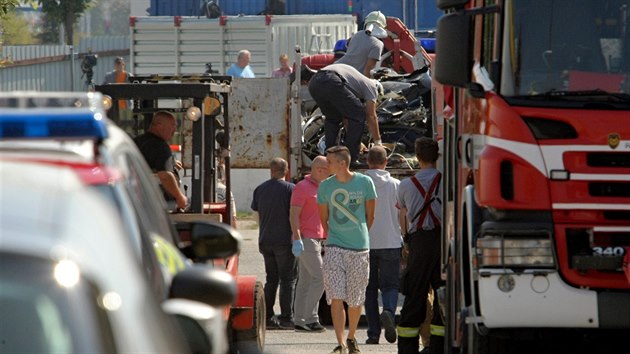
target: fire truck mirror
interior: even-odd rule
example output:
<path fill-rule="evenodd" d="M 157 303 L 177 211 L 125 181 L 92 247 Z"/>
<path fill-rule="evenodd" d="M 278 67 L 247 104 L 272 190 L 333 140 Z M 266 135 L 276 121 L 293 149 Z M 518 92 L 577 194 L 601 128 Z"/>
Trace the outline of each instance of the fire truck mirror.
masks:
<path fill-rule="evenodd" d="M 436 55 L 435 76 L 436 80 L 443 84 L 459 87 L 465 87 L 471 80 L 472 62 L 471 27 L 471 16 L 462 11 L 454 13 L 450 13 L 443 16 L 438 20 L 436 47 Z"/>

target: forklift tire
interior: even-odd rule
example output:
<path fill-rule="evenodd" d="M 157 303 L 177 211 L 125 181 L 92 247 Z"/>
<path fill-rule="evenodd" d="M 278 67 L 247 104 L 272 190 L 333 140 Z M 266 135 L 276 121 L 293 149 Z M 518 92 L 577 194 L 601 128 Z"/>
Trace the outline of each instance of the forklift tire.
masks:
<path fill-rule="evenodd" d="M 256 282 L 254 294 L 253 323 L 252 328 L 245 330 L 232 330 L 232 341 L 233 347 L 231 351 L 233 353 L 263 353 L 265 341 L 266 325 L 266 318 L 265 314 L 266 310 L 264 292 L 264 288 L 261 282 Z"/>

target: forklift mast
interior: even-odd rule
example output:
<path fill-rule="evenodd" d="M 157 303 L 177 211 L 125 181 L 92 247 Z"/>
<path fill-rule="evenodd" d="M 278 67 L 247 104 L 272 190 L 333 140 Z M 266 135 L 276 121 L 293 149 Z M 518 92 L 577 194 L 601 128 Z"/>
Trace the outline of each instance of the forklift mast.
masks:
<path fill-rule="evenodd" d="M 230 225 L 231 205 L 229 199 L 231 195 L 230 158 L 228 154 L 220 154 L 221 149 L 229 151 L 230 142 L 228 101 L 231 90 L 231 76 L 194 75 L 180 76 L 133 76 L 134 83 L 96 85 L 94 89 L 111 98 L 113 105 L 108 111 L 108 117 L 134 138 L 148 129 L 153 115 L 157 111 L 166 110 L 182 117 L 182 125 L 185 119 L 192 122 L 192 130 L 183 132 L 181 139 L 182 155 L 190 154 L 190 166 L 183 167 L 192 169 L 189 213 L 197 214 L 210 213 L 217 208 L 223 215 L 223 222 Z M 225 166 L 226 202 L 224 207 L 216 201 L 217 167 L 219 158 L 224 158 Z M 127 111 L 119 108 L 119 101 L 133 101 L 133 108 Z M 178 103 L 173 106 L 173 101 Z"/>

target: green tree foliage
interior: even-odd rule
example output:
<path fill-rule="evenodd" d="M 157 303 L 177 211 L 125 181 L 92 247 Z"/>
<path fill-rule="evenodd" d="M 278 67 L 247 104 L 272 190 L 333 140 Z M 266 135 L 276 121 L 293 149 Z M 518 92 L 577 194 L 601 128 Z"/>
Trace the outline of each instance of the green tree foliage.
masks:
<path fill-rule="evenodd" d="M 0 53 L 2 53 L 2 46 L 5 44 L 17 43 L 12 41 L 15 38 L 24 34 L 22 29 L 26 27 L 19 28 L 24 23 L 19 23 L 15 16 L 15 9 L 22 4 L 26 4 L 34 8 L 37 8 L 37 0 L 19 1 L 21 0 L 0 0 Z M 9 58 L 0 56 L 0 69 L 11 63 L 11 59 Z M 31 38 L 20 37 L 29 41 L 33 40 L 31 35 Z"/>
<path fill-rule="evenodd" d="M 20 0 L 0 0 L 0 17 L 3 21 L 5 15 L 9 14 L 9 12 L 20 4 Z"/>
<path fill-rule="evenodd" d="M 42 11 L 45 15 L 46 22 L 51 23 L 61 23 L 64 25 L 65 33 L 65 42 L 72 45 L 74 36 L 74 26 L 83 13 L 90 7 L 92 0 L 37 0 L 41 7 Z"/>
<path fill-rule="evenodd" d="M 42 14 L 41 30 L 38 36 L 41 43 L 46 44 L 54 43 L 57 44 L 59 43 L 60 29 L 58 22 L 48 20 L 48 16 L 46 14 Z"/>
<path fill-rule="evenodd" d="M 22 1 L 20 0 L 0 0 L 0 18 L 4 17 L 3 16 L 8 14 L 22 3 L 26 4 L 33 7 L 33 8 L 37 8 L 37 0 Z"/>
<path fill-rule="evenodd" d="M 30 30 L 29 22 L 24 17 L 14 14 L 9 13 L 2 21 L 3 31 L 1 40 L 4 45 L 24 45 L 39 44 L 39 42 Z"/>

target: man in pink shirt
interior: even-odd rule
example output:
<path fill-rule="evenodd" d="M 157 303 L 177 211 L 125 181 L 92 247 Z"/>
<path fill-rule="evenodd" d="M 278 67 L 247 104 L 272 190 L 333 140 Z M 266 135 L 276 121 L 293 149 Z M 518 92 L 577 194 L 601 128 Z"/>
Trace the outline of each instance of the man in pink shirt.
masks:
<path fill-rule="evenodd" d="M 291 197 L 290 220 L 293 237 L 293 253 L 298 259 L 299 274 L 294 303 L 294 314 L 295 330 L 302 332 L 322 332 L 326 329 L 319 323 L 318 310 L 319 302 L 324 290 L 323 284 L 322 261 L 321 251 L 322 243 L 325 238 L 324 231 L 320 220 L 317 199 L 317 191 L 320 182 L 329 176 L 328 164 L 325 156 L 316 156 L 311 165 L 311 174 L 306 176 L 303 180 L 296 184 Z"/>

